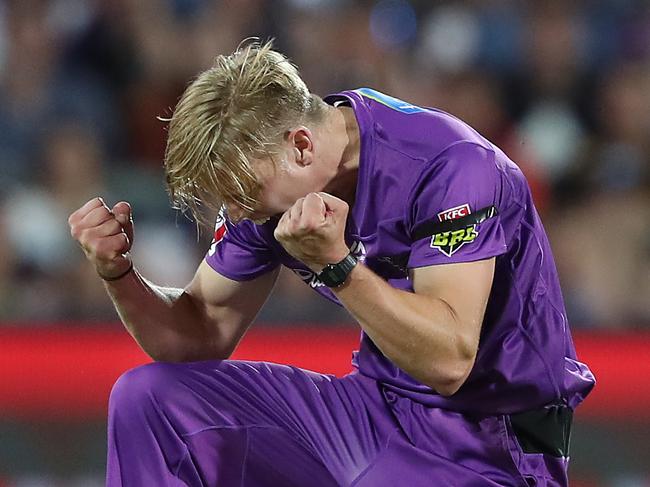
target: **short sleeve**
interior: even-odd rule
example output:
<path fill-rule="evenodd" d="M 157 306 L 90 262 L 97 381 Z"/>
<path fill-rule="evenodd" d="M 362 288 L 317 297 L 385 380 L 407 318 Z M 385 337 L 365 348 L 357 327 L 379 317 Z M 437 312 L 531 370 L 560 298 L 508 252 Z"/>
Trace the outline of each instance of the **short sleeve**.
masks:
<path fill-rule="evenodd" d="M 437 156 L 421 174 L 409 200 L 410 213 L 408 223 L 411 234 L 425 222 L 443 222 L 458 220 L 457 224 L 453 222 L 438 226 L 442 230 L 413 242 L 408 263 L 409 268 L 451 263 L 468 262 L 486 259 L 502 254 L 507 250 L 499 213 L 499 200 L 502 193 L 500 173 L 495 163 L 495 153 L 489 149 L 476 144 L 463 142 L 453 145 Z M 492 207 L 496 207 L 496 214 L 477 224 L 469 222 L 465 216 Z"/>
<path fill-rule="evenodd" d="M 216 219 L 214 236 L 205 258 L 206 262 L 216 271 L 227 278 L 237 281 L 247 281 L 271 271 L 277 267 L 279 263 L 270 245 L 264 235 L 253 222 L 246 220 L 236 224 L 229 222 L 221 212 Z"/>

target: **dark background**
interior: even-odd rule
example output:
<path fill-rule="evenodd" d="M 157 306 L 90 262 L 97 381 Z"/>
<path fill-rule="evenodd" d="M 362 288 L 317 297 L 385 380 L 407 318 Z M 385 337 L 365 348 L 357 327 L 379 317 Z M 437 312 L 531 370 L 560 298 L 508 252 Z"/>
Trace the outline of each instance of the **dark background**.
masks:
<path fill-rule="evenodd" d="M 156 117 L 169 115 L 186 84 L 218 54 L 231 52 L 246 36 L 275 37 L 277 46 L 296 63 L 311 90 L 321 95 L 366 85 L 416 104 L 439 107 L 461 117 L 502 148 L 521 166 L 528 178 L 555 252 L 571 326 L 583 336 L 647 336 L 650 328 L 650 2 L 629 0 L 520 1 L 497 0 L 453 1 L 237 0 L 6 0 L 0 3 L 0 327 L 23 331 L 37 340 L 53 326 L 81 335 L 93 327 L 119 329 L 117 317 L 96 276 L 70 237 L 66 217 L 90 198 L 102 194 L 110 205 L 124 198 L 133 205 L 136 231 L 134 257 L 140 271 L 157 284 L 184 286 L 207 249 L 209 235 L 198 239 L 193 222 L 171 210 L 164 190 L 162 160 L 166 132 Z M 24 416 L 9 412 L 0 415 L 0 486 L 101 485 L 105 452 L 104 416 L 49 418 L 45 403 L 41 413 Z M 649 421 L 622 413 L 613 420 L 594 417 L 577 423 L 574 438 L 574 485 L 633 487 L 650 485 Z M 256 327 L 320 326 L 335 334 L 355 327 L 347 314 L 317 297 L 293 275 L 284 273 Z"/>

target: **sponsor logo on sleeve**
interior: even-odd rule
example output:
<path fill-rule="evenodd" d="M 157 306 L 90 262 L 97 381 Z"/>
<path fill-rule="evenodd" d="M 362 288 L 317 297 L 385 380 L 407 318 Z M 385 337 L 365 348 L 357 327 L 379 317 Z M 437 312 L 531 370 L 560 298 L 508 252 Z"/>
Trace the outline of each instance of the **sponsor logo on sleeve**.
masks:
<path fill-rule="evenodd" d="M 452 208 L 451 208 L 442 212 L 438 213 L 438 217 L 440 222 L 456 219 L 469 215 L 471 213 L 470 209 L 469 204 L 465 204 Z"/>
<path fill-rule="evenodd" d="M 450 257 L 464 245 L 473 242 L 478 236 L 476 229 L 476 225 L 472 224 L 467 226 L 437 233 L 432 236 L 431 240 L 430 247 L 435 248 L 448 257 Z M 469 215 L 471 211 L 469 204 L 465 204 L 442 211 L 437 215 L 440 222 L 454 220 Z"/>
<path fill-rule="evenodd" d="M 216 252 L 216 248 L 218 244 L 222 241 L 227 231 L 225 212 L 223 207 L 219 212 L 216 218 L 215 223 L 215 228 L 212 242 L 210 248 L 208 252 L 210 256 Z"/>

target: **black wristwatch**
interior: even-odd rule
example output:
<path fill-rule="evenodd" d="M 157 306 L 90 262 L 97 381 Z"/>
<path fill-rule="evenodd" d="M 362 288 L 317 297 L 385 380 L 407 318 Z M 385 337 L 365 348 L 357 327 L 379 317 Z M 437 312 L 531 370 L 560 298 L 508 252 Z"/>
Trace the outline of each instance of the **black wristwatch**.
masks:
<path fill-rule="evenodd" d="M 337 287 L 343 284 L 352 270 L 357 265 L 358 259 L 351 252 L 342 260 L 335 264 L 328 264 L 321 272 L 317 274 L 317 278 L 328 287 L 333 288 Z"/>

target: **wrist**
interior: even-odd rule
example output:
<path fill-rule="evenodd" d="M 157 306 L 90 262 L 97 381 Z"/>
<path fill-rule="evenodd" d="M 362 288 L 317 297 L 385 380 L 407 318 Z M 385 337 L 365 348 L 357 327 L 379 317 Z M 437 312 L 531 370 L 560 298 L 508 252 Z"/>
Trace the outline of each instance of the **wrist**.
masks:
<path fill-rule="evenodd" d="M 348 254 L 350 253 L 350 249 L 346 247 L 342 247 L 339 251 L 332 253 L 322 260 L 312 263 L 306 265 L 317 274 L 321 273 L 328 265 L 336 264 L 340 262 L 345 259 Z"/>
<path fill-rule="evenodd" d="M 337 262 L 327 265 L 317 274 L 317 278 L 328 287 L 333 288 L 337 288 L 343 285 L 347 280 L 350 274 L 356 266 L 358 262 L 358 258 L 349 251 L 343 258 Z"/>
<path fill-rule="evenodd" d="M 97 270 L 97 273 L 102 280 L 106 282 L 112 282 L 117 281 L 125 277 L 129 274 L 134 270 L 134 266 L 132 261 L 129 261 L 128 267 L 120 273 L 113 275 L 106 275 Z"/>

